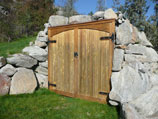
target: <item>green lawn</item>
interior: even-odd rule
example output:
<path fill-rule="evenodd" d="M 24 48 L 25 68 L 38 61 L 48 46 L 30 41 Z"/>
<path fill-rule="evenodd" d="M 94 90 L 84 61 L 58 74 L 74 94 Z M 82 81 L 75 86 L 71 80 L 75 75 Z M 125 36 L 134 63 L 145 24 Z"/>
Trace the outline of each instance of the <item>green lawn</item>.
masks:
<path fill-rule="evenodd" d="M 4 96 L 0 97 L 0 119 L 118 119 L 118 116 L 116 108 L 105 104 L 101 104 L 78 99 L 70 98 L 58 95 L 45 89 L 42 89 L 37 91 L 33 94 L 18 95 L 10 96 Z"/>
<path fill-rule="evenodd" d="M 20 53 L 24 47 L 28 46 L 30 41 L 33 41 L 37 38 L 35 37 L 23 37 L 25 38 L 21 38 L 16 40 L 12 42 L 8 42 L 10 43 L 6 42 L 0 43 L 0 56 L 2 56 L 6 57 L 11 54 Z"/>

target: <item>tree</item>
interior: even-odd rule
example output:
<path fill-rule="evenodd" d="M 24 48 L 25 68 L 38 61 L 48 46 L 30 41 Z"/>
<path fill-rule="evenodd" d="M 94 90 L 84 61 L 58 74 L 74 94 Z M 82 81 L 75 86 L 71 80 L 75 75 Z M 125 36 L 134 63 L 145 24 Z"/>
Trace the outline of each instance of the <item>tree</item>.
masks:
<path fill-rule="evenodd" d="M 116 11 L 121 11 L 122 13 L 123 9 L 123 6 L 120 2 L 120 0 L 113 0 L 113 4 L 112 8 Z"/>
<path fill-rule="evenodd" d="M 105 4 L 106 0 L 97 0 L 97 8 L 96 6 L 97 11 L 103 11 L 108 8 L 105 6 Z"/>
<path fill-rule="evenodd" d="M 126 0 L 125 3 L 125 4 L 122 8 L 122 10 L 130 21 L 131 21 L 131 23 L 137 27 L 138 27 L 139 30 L 144 30 L 146 18 L 146 16 L 145 16 L 149 8 L 149 6 L 147 6 L 147 1 L 145 0 Z"/>
<path fill-rule="evenodd" d="M 79 0 L 66 0 L 64 7 L 64 15 L 68 17 L 78 14 L 77 13 L 75 9 L 75 8 L 74 4 Z"/>
<path fill-rule="evenodd" d="M 92 11 L 88 13 L 88 15 L 93 16 L 93 12 Z"/>
<path fill-rule="evenodd" d="M 54 0 L 14 0 L 1 0 L 0 2 L 0 6 L 2 6 L 7 10 L 9 14 L 7 15 L 5 15 L 0 12 L 0 34 L 0 41 L 9 41 L 16 38 L 21 37 L 25 35 L 35 35 L 33 34 L 43 29 L 44 28 L 43 24 L 47 22 L 50 15 L 52 15 L 56 13 L 56 9 L 53 6 Z"/>

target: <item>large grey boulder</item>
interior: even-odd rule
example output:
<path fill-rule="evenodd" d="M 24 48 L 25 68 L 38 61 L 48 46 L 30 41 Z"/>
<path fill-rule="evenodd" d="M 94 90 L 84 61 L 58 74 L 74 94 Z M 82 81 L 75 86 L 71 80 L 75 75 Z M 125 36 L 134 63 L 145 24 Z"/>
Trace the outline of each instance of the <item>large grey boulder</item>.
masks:
<path fill-rule="evenodd" d="M 153 46 L 149 41 L 146 36 L 144 32 L 139 32 L 137 28 L 133 26 L 133 39 L 139 43 L 140 44 L 144 46 L 147 46 L 152 47 Z"/>
<path fill-rule="evenodd" d="M 104 11 L 98 11 L 94 13 L 93 18 L 96 20 L 100 19 L 104 19 Z"/>
<path fill-rule="evenodd" d="M 134 106 L 128 103 L 124 103 L 126 104 L 123 104 L 123 110 L 125 114 L 124 113 L 125 119 L 147 119 L 142 115 L 140 115 L 137 111 Z"/>
<path fill-rule="evenodd" d="M 39 66 L 34 70 L 40 74 L 42 74 L 48 76 L 48 68 L 42 67 L 43 66 Z"/>
<path fill-rule="evenodd" d="M 9 93 L 10 85 L 10 81 L 11 81 L 9 77 L 7 75 L 3 74 L 0 73 L 0 96 L 3 95 L 5 95 Z"/>
<path fill-rule="evenodd" d="M 28 46 L 30 47 L 25 47 L 23 50 L 24 53 L 26 53 L 39 61 L 46 61 L 48 53 L 46 52 L 47 51 L 37 46 Z"/>
<path fill-rule="evenodd" d="M 110 8 L 106 10 L 105 9 L 104 15 L 104 19 L 113 19 L 111 18 L 117 19 L 117 14 Z"/>
<path fill-rule="evenodd" d="M 139 43 L 145 46 L 149 46 L 152 47 L 153 45 L 148 41 L 146 36 L 144 32 L 138 32 L 138 42 L 141 42 Z"/>
<path fill-rule="evenodd" d="M 66 25 L 68 24 L 68 18 L 63 16 L 55 15 L 53 15 L 49 17 L 49 23 L 51 26 L 55 26 Z"/>
<path fill-rule="evenodd" d="M 36 73 L 36 75 L 39 85 L 40 88 L 48 88 L 48 76 L 46 76 L 42 74 Z"/>
<path fill-rule="evenodd" d="M 18 67 L 31 68 L 37 64 L 37 60 L 27 55 L 19 54 L 14 54 L 16 55 L 11 56 L 13 57 L 7 58 L 7 62 L 10 64 L 14 65 Z"/>
<path fill-rule="evenodd" d="M 121 69 L 124 57 L 124 50 L 120 49 L 115 49 L 114 51 L 113 64 L 112 70 L 115 71 L 120 71 Z"/>
<path fill-rule="evenodd" d="M 158 119 L 158 85 L 154 87 L 151 89 L 151 90 L 144 94 L 140 95 L 140 97 L 135 100 L 132 101 L 131 104 L 134 105 L 135 108 L 140 115 L 143 115 L 149 119 Z"/>
<path fill-rule="evenodd" d="M 88 15 L 76 15 L 69 18 L 69 23 L 72 24 L 79 23 L 88 22 L 92 21 L 92 17 Z"/>
<path fill-rule="evenodd" d="M 8 76 L 13 76 L 17 70 L 16 69 L 16 68 L 9 64 L 6 65 L 0 69 L 0 73 L 4 74 Z"/>
<path fill-rule="evenodd" d="M 158 55 L 156 51 L 152 48 L 143 46 L 139 44 L 134 44 L 136 45 L 129 45 L 127 48 L 126 53 L 129 54 L 133 54 L 142 55 L 146 56 L 149 62 L 157 62 L 158 60 Z"/>
<path fill-rule="evenodd" d="M 148 79 L 144 78 L 139 74 L 142 73 L 135 70 L 135 69 L 127 65 L 126 64 L 120 72 L 113 72 L 112 74 L 111 81 L 112 85 L 112 89 L 109 96 L 110 99 L 117 102 L 125 103 L 133 100 L 140 96 L 141 94 L 145 93 L 148 88 Z"/>
<path fill-rule="evenodd" d="M 37 86 L 37 82 L 33 71 L 28 69 L 20 68 L 15 74 L 12 78 L 10 92 L 10 94 L 20 94 L 29 93 L 33 93 L 34 91 Z"/>
<path fill-rule="evenodd" d="M 134 42 L 132 39 L 132 31 L 133 33 L 132 27 L 129 21 L 127 19 L 126 21 L 117 27 L 116 28 L 116 44 L 123 45 L 127 45 L 131 43 L 135 43 Z"/>
<path fill-rule="evenodd" d="M 6 59 L 4 57 L 0 57 L 0 68 L 6 64 Z"/>
<path fill-rule="evenodd" d="M 127 63 L 134 62 L 149 62 L 147 61 L 151 62 L 150 61 L 147 57 L 148 56 L 143 55 L 139 55 L 129 54 L 125 54 L 125 60 Z"/>

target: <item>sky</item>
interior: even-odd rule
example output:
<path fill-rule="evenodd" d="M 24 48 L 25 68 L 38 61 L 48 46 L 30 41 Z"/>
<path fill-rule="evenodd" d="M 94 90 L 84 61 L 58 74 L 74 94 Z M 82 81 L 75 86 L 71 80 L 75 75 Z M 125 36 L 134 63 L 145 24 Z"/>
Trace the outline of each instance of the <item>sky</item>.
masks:
<path fill-rule="evenodd" d="M 96 10 L 96 8 L 97 0 L 77 0 L 79 1 L 75 3 L 75 7 L 79 14 L 87 14 L 92 11 L 94 14 Z M 150 1 L 152 0 L 147 0 L 147 5 L 151 6 L 150 7 L 148 11 L 147 16 L 152 16 L 150 15 L 154 14 L 154 4 Z M 106 4 L 107 8 L 111 8 L 113 4 L 112 0 L 106 0 Z M 63 2 L 62 1 L 64 0 L 55 0 L 55 4 L 58 5 L 62 4 Z M 120 0 L 121 2 L 122 5 L 124 2 L 124 0 Z"/>

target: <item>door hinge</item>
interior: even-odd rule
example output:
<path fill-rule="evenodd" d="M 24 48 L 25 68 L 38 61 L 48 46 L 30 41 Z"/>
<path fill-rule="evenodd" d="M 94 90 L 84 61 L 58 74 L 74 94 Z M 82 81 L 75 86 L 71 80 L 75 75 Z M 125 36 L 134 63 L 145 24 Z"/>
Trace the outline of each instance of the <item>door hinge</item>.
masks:
<path fill-rule="evenodd" d="M 48 40 L 48 43 L 56 43 L 56 40 Z"/>
<path fill-rule="evenodd" d="M 104 95 L 108 95 L 110 93 L 104 92 L 99 92 L 99 94 Z"/>
<path fill-rule="evenodd" d="M 110 36 L 104 37 L 100 37 L 100 40 L 106 40 L 111 39 L 114 43 L 115 38 L 115 34 L 114 33 Z"/>
<path fill-rule="evenodd" d="M 53 84 L 48 82 L 48 85 L 51 86 L 56 87 L 56 84 Z"/>

